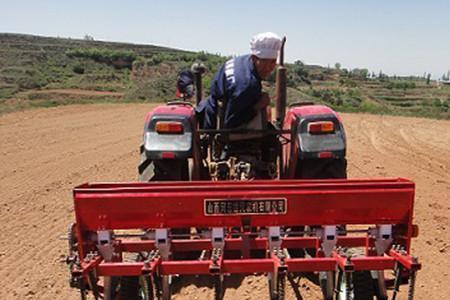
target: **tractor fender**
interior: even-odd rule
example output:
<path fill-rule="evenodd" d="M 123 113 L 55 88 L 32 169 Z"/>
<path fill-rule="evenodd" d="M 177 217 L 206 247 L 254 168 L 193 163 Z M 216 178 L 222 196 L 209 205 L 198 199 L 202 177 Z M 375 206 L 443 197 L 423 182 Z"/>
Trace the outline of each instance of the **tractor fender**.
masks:
<path fill-rule="evenodd" d="M 283 157 L 285 177 L 292 178 L 346 178 L 346 137 L 341 117 L 329 107 L 322 105 L 291 106 L 287 112 L 284 124 L 285 129 L 291 129 L 291 142 L 285 145 L 283 152 Z M 313 125 L 319 125 L 325 123 L 333 129 L 327 132 L 311 132 L 310 127 Z"/>
<path fill-rule="evenodd" d="M 141 151 L 145 153 L 146 158 L 153 160 L 162 159 L 183 159 L 192 157 L 193 153 L 193 148 L 194 132 L 197 126 L 196 123 L 195 112 L 192 106 L 177 103 L 173 105 L 162 105 L 157 107 L 146 115 L 144 128 L 143 141 Z M 181 132 L 172 133 L 170 132 L 158 132 L 157 127 L 157 123 L 173 123 L 180 124 L 182 128 Z"/>

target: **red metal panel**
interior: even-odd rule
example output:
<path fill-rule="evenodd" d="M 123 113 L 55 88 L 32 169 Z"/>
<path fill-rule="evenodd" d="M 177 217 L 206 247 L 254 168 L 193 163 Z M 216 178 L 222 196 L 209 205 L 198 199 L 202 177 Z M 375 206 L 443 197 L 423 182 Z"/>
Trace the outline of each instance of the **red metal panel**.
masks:
<path fill-rule="evenodd" d="M 335 115 L 339 120 L 341 123 L 342 121 L 339 115 L 329 107 L 322 105 L 304 105 L 306 106 L 293 107 L 289 108 L 286 119 L 287 118 L 292 118 L 291 114 L 292 115 L 296 115 L 305 116 L 314 115 L 331 114 Z"/>
<path fill-rule="evenodd" d="M 223 260 L 222 265 L 222 273 L 229 273 L 236 274 L 238 273 L 243 274 L 262 273 L 269 272 L 273 272 L 275 267 L 275 263 L 273 259 L 269 258 L 264 259 L 249 259 Z"/>
<path fill-rule="evenodd" d="M 328 180 L 302 181 L 298 180 L 280 181 L 259 181 L 227 183 L 201 182 L 191 182 L 168 184 L 94 184 L 81 186 L 74 191 L 76 215 L 80 226 L 85 230 L 180 227 L 221 227 L 240 226 L 244 221 L 251 226 L 268 226 L 314 224 L 326 225 L 337 224 L 410 224 L 414 189 L 413 183 L 403 179 L 390 179 L 388 180 Z M 279 198 L 280 194 L 288 200 L 286 215 L 220 216 L 204 216 L 204 199 L 236 199 Z"/>
<path fill-rule="evenodd" d="M 369 256 L 367 257 L 356 257 L 351 259 L 352 264 L 354 265 L 354 269 L 355 271 L 364 270 L 379 270 L 394 269 L 396 260 L 394 258 L 385 256 L 381 257 L 375 257 Z"/>
<path fill-rule="evenodd" d="M 155 249 L 155 241 L 151 240 L 133 241 L 124 241 L 126 240 L 120 242 L 120 251 L 125 252 L 133 252 L 150 251 L 154 249 Z"/>
<path fill-rule="evenodd" d="M 152 117 L 153 116 L 157 114 L 162 115 L 187 115 L 189 116 L 193 114 L 193 107 L 188 105 L 160 105 L 148 113 L 145 117 L 145 123 L 148 123 L 149 121 Z"/>
<path fill-rule="evenodd" d="M 142 275 L 142 269 L 144 264 L 142 263 L 137 262 L 135 263 L 104 263 L 100 264 L 97 268 L 97 272 L 98 276 L 138 276 Z"/>
<path fill-rule="evenodd" d="M 416 261 L 418 260 L 409 255 L 403 254 L 391 249 L 389 252 L 389 254 L 393 257 L 401 264 L 406 268 L 409 269 L 416 270 L 420 270 L 421 268 L 421 264 Z"/>
<path fill-rule="evenodd" d="M 408 248 L 411 235 L 414 184 L 406 179 L 352 180 L 295 180 L 236 182 L 181 182 L 159 183 L 112 183 L 84 184 L 74 190 L 74 199 L 81 258 L 89 249 L 82 249 L 86 244 L 83 239 L 87 230 L 190 227 L 272 226 L 355 224 L 399 224 L 406 225 L 407 230 L 405 238 Z M 237 199 L 244 200 L 264 198 L 280 198 L 280 196 L 287 198 L 287 212 L 283 215 L 244 215 L 204 216 L 204 199 Z M 392 257 L 360 257 L 351 259 L 351 267 L 355 270 L 373 270 L 392 269 L 396 260 L 407 268 L 421 268 L 411 257 L 391 250 Z M 75 270 L 74 274 L 85 274 L 90 269 L 97 268 L 98 275 L 118 276 L 143 274 L 143 263 L 101 263 L 100 257 L 88 263 L 83 263 L 80 271 Z M 247 259 L 223 260 L 220 272 L 225 273 L 261 273 L 274 271 L 277 260 L 272 258 L 260 259 L 251 258 Z M 294 272 L 331 271 L 339 264 L 344 267 L 347 259 L 337 256 L 332 258 L 286 259 L 288 270 Z M 210 274 L 211 260 L 203 261 L 164 261 L 158 267 L 161 274 Z M 171 252 L 211 250 L 212 245 L 210 239 L 190 240 L 171 240 Z M 319 239 L 315 237 L 284 237 L 282 241 L 282 248 L 318 248 Z M 151 240 L 137 241 L 122 240 L 115 250 L 134 252 L 151 250 L 155 248 L 155 242 Z M 346 247 L 365 247 L 373 245 L 373 240 L 365 236 L 338 236 L 336 245 Z M 225 251 L 243 249 L 243 242 L 241 238 L 225 238 Z M 268 243 L 267 238 L 250 238 L 248 248 L 253 249 L 267 249 Z M 153 261 L 152 268 L 156 267 Z"/>
<path fill-rule="evenodd" d="M 208 250 L 212 250 L 212 243 L 210 239 L 192 239 L 187 240 L 171 240 L 171 250 L 174 252 L 184 252 Z M 295 249 L 308 248 L 316 248 L 319 244 L 319 239 L 316 237 L 283 237 L 281 248 Z M 155 249 L 155 243 L 153 240 L 131 241 L 123 240 L 120 244 L 121 251 L 130 252 L 149 251 Z M 366 237 L 339 236 L 337 239 L 337 245 L 344 247 L 364 247 L 366 244 Z M 269 248 L 267 238 L 256 238 L 249 240 L 249 248 L 255 250 L 261 250 Z M 225 250 L 241 250 L 243 246 L 241 238 L 227 238 L 225 241 Z M 374 241 L 370 240 L 369 246 L 373 246 Z"/>
<path fill-rule="evenodd" d="M 212 187 L 217 188 L 221 187 L 226 189 L 230 187 L 236 188 L 239 187 L 246 189 L 249 183 L 254 187 L 263 188 L 269 188 L 279 186 L 285 187 L 302 185 L 304 187 L 308 186 L 312 187 L 325 187 L 333 185 L 337 183 L 340 184 L 345 183 L 345 185 L 376 186 L 387 184 L 392 184 L 400 186 L 407 184 L 414 186 L 414 183 L 405 178 L 372 178 L 370 179 L 304 179 L 300 180 L 296 179 L 268 180 L 240 181 L 176 181 L 144 182 L 107 182 L 85 183 L 78 186 L 73 190 L 81 191 L 84 193 L 112 192 L 110 193 L 118 192 L 120 193 L 129 190 L 134 190 L 139 187 L 142 190 L 147 190 L 150 188 L 154 191 L 158 190 L 163 192 L 168 186 L 172 189 L 190 190 L 195 189 Z"/>
<path fill-rule="evenodd" d="M 325 271 L 332 271 L 336 270 L 336 259 L 332 258 L 304 258 L 306 259 L 300 258 L 295 258 L 291 259 L 286 259 L 286 263 L 288 267 L 288 272 L 304 272 Z"/>
<path fill-rule="evenodd" d="M 346 247 L 364 247 L 366 246 L 367 236 L 338 236 L 337 239 L 337 246 Z M 369 244 L 372 248 L 374 245 L 374 241 L 373 239 L 369 239 Z"/>
<path fill-rule="evenodd" d="M 347 260 L 347 258 L 335 252 L 333 252 L 332 255 L 333 257 L 336 261 L 338 266 L 343 270 L 352 270 L 354 269 L 354 265 Z"/>
<path fill-rule="evenodd" d="M 274 261 L 271 259 L 238 259 L 234 260 L 223 260 L 222 265 L 222 273 L 241 273 L 245 274 L 271 272 L 274 270 Z M 186 275 L 205 274 L 210 274 L 210 266 L 213 261 L 207 260 L 201 261 L 188 260 L 184 261 L 164 261 L 160 263 L 159 268 L 160 275 L 182 274 Z M 142 274 L 143 263 L 102 263 L 97 269 L 100 276 L 134 276 Z"/>
<path fill-rule="evenodd" d="M 72 274 L 75 276 L 85 276 L 89 273 L 88 272 L 95 268 L 102 262 L 103 258 L 100 256 L 96 256 L 96 257 L 86 262 L 81 262 L 81 267 L 79 270 L 76 266 L 72 271 Z"/>
<path fill-rule="evenodd" d="M 164 261 L 160 263 L 159 270 L 161 275 L 165 275 L 182 274 L 186 275 L 205 274 L 210 274 L 209 269 L 211 262 L 210 260 L 205 260 L 203 261 Z"/>
<path fill-rule="evenodd" d="M 196 240 L 171 240 L 171 251 L 176 252 L 187 252 L 194 251 L 211 250 L 212 248 L 211 240 L 207 239 L 200 239 Z M 120 250 L 124 252 L 131 252 L 150 251 L 156 249 L 154 240 L 130 241 L 125 240 L 121 242 Z M 230 242 L 230 244 L 237 244 L 234 242 Z"/>
<path fill-rule="evenodd" d="M 276 259 L 270 258 L 264 259 L 235 259 L 223 260 L 220 272 L 224 274 L 235 274 L 239 273 L 244 274 L 262 273 L 273 272 L 277 264 Z M 188 261 L 156 261 L 152 263 L 151 269 L 154 273 L 158 267 L 160 275 L 189 274 L 210 274 L 210 268 L 212 261 L 208 260 L 200 261 L 190 260 Z M 335 254 L 334 258 L 294 258 L 285 260 L 289 272 L 304 272 L 335 271 L 339 262 L 343 270 L 345 265 L 345 258 Z M 103 262 L 96 267 L 98 276 L 138 276 L 143 274 L 144 263 L 140 262 L 132 263 L 125 263 L 121 262 L 111 263 L 105 263 Z M 349 271 L 368 270 L 382 270 L 393 269 L 398 258 L 387 256 L 379 257 L 376 256 L 372 257 L 357 257 L 351 259 Z M 404 266 L 408 269 L 420 269 L 420 264 L 414 264 L 409 256 L 404 256 L 405 261 L 410 261 Z M 98 260 L 94 260 L 90 263 L 86 264 L 80 272 L 80 274 L 85 274 L 97 264 Z"/>
<path fill-rule="evenodd" d="M 196 239 L 190 240 L 171 240 L 171 250 L 174 252 L 184 252 L 208 250 L 212 250 L 212 243 L 210 239 Z M 151 240 L 135 240 L 131 241 L 127 240 L 123 240 L 120 244 L 120 250 L 124 252 L 131 252 L 148 251 L 156 249 L 155 246 L 155 241 Z M 318 238 L 312 237 L 286 237 L 282 239 L 282 248 L 315 248 L 318 242 Z M 268 245 L 267 238 L 257 238 L 248 240 L 250 244 L 249 247 L 253 250 L 260 250 L 267 249 Z M 225 250 L 241 250 L 243 246 L 243 241 L 239 238 L 227 238 L 225 241 Z M 357 246 L 361 246 L 364 244 L 353 242 L 351 244 L 357 244 Z M 360 240 L 364 240 L 364 238 L 357 239 L 351 239 L 356 241 Z M 346 245 L 350 243 L 344 242 L 343 245 Z"/>
<path fill-rule="evenodd" d="M 293 248 L 297 249 L 304 248 L 314 248 L 318 247 L 319 239 L 315 237 L 284 237 L 286 238 L 282 238 L 282 243 L 281 247 L 284 248 L 292 249 Z"/>
<path fill-rule="evenodd" d="M 368 270 L 379 270 L 394 269 L 396 260 L 392 257 L 388 256 L 367 256 L 353 257 L 347 258 L 338 254 L 334 251 L 333 256 L 336 260 L 339 266 L 343 270 L 351 271 Z"/>

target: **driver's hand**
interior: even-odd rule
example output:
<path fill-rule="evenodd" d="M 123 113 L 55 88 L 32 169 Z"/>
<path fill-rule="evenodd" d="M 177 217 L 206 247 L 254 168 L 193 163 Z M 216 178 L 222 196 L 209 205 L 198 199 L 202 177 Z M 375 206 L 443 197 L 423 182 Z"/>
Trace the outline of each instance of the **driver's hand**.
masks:
<path fill-rule="evenodd" d="M 257 103 L 255 104 L 254 109 L 257 111 L 261 110 L 267 107 L 270 103 L 270 98 L 267 92 L 262 92 L 261 97 Z"/>

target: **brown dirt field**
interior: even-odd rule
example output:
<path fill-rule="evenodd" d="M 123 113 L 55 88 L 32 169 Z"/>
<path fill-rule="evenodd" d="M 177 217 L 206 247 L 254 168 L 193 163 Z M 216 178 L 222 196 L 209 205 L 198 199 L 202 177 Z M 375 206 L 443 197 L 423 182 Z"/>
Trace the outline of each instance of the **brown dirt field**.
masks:
<path fill-rule="evenodd" d="M 68 224 L 73 221 L 71 188 L 86 181 L 128 181 L 136 179 L 136 167 L 138 160 L 138 148 L 141 138 L 144 114 L 153 107 L 149 105 L 104 105 L 72 106 L 16 112 L 0 116 L 0 135 L 1 139 L 0 156 L 0 279 L 3 286 L 0 290 L 0 299 L 79 299 L 77 294 L 68 287 L 68 274 L 66 265 L 59 261 L 66 255 L 66 242 L 59 239 L 60 235 L 65 234 Z M 347 128 L 349 172 L 350 177 L 405 177 L 413 179 L 417 185 L 415 221 L 421 228 L 420 236 L 413 243 L 414 253 L 418 255 L 424 267 L 418 277 L 416 299 L 447 299 L 450 292 L 449 282 L 450 252 L 450 122 L 424 119 L 356 114 L 342 114 Z M 241 280 L 243 284 L 238 288 L 228 288 L 225 299 L 267 299 L 267 289 L 264 278 L 251 276 Z M 194 280 L 194 284 L 181 289 L 172 299 L 213 299 L 211 290 Z M 300 282 L 300 291 L 304 299 L 317 299 L 317 289 L 304 282 Z M 288 299 L 296 299 L 295 294 L 289 290 Z"/>

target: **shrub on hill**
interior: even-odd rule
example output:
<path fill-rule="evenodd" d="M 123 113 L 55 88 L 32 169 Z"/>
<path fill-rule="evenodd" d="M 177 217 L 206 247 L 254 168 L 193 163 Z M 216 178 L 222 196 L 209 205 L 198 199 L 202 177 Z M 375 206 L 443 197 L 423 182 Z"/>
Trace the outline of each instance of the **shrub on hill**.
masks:
<path fill-rule="evenodd" d="M 84 74 L 85 70 L 85 69 L 81 64 L 77 64 L 72 67 L 74 68 L 72 68 L 75 73 L 80 74 Z"/>
<path fill-rule="evenodd" d="M 328 89 L 314 90 L 315 89 L 311 90 L 312 96 L 315 97 L 319 98 L 324 101 L 333 105 L 337 105 L 338 106 L 343 104 L 343 95 L 341 91 L 337 89 Z"/>
<path fill-rule="evenodd" d="M 449 102 L 448 100 L 444 100 L 441 105 L 442 109 L 442 111 L 447 112 L 449 111 Z"/>
<path fill-rule="evenodd" d="M 339 80 L 339 84 L 343 86 L 354 88 L 357 87 L 357 83 L 353 80 L 348 78 L 340 78 Z"/>
<path fill-rule="evenodd" d="M 97 62 L 106 63 L 112 65 L 118 69 L 126 68 L 131 69 L 133 61 L 136 59 L 136 55 L 133 51 L 127 50 L 117 50 L 94 48 L 88 48 L 84 49 L 80 48 L 72 49 L 66 51 L 66 55 L 69 57 L 88 58 L 93 60 Z"/>
<path fill-rule="evenodd" d="M 0 99 L 4 99 L 9 98 L 17 92 L 18 92 L 18 87 L 17 85 L 1 84 L 0 87 Z"/>
<path fill-rule="evenodd" d="M 416 86 L 415 82 L 409 81 L 403 81 L 401 82 L 390 82 L 386 84 L 386 88 L 391 89 L 401 89 L 405 90 L 408 89 L 412 89 L 416 88 Z"/>
<path fill-rule="evenodd" d="M 43 73 L 37 69 L 31 69 L 27 67 L 8 67 L 1 70 L 1 76 L 4 82 L 8 84 L 12 84 L 17 85 L 19 89 L 30 89 L 44 87 L 47 83 L 47 79 Z"/>

